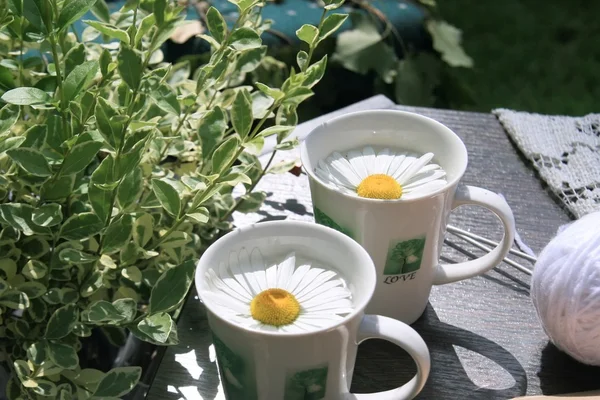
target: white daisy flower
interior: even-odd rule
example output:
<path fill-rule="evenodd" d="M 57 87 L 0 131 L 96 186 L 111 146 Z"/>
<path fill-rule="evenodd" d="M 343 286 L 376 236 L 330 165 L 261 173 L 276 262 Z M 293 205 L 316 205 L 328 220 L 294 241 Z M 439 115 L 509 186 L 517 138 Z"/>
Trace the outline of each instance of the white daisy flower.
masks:
<path fill-rule="evenodd" d="M 311 331 L 332 326 L 353 310 L 350 291 L 336 272 L 306 264 L 296 267 L 295 253 L 289 254 L 281 263 L 267 267 L 259 249 L 255 247 L 250 254 L 244 247 L 237 253 L 231 252 L 228 263 L 221 262 L 218 272 L 210 268 L 205 274 L 209 287 L 202 292 L 201 297 L 221 317 L 247 328 L 267 331 L 290 332 L 300 332 Z"/>
<path fill-rule="evenodd" d="M 434 157 L 433 153 L 427 153 L 419 157 L 413 154 L 403 153 L 396 153 L 387 148 L 383 149 L 377 155 L 373 147 L 365 147 L 362 151 L 354 150 L 348 151 L 346 156 L 335 152 L 324 160 L 320 160 L 315 171 L 316 175 L 326 184 L 345 193 L 366 198 L 389 200 L 414 198 L 437 190 L 446 185 L 445 172 L 438 164 L 428 164 Z"/>

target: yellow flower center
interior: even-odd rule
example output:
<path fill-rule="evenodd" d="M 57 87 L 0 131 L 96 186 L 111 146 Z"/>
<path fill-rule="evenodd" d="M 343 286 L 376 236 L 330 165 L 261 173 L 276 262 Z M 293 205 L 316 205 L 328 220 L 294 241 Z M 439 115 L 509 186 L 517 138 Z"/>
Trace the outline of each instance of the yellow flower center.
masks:
<path fill-rule="evenodd" d="M 357 190 L 358 196 L 366 198 L 391 200 L 392 199 L 399 199 L 402 195 L 402 187 L 393 177 L 383 174 L 375 174 L 367 177 L 358 185 Z"/>
<path fill-rule="evenodd" d="M 294 295 L 283 289 L 272 288 L 263 291 L 254 297 L 250 305 L 251 314 L 254 319 L 268 325 L 277 326 L 283 326 L 293 323 L 297 318 L 300 312 L 300 305 Z"/>

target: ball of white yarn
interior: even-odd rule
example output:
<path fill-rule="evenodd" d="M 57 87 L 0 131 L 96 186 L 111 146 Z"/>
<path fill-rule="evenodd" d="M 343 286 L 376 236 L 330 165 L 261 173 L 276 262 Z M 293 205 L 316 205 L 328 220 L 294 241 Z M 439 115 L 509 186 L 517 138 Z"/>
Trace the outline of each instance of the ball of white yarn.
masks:
<path fill-rule="evenodd" d="M 572 357 L 586 364 L 600 366 L 600 211 L 588 215 L 572 223 L 564 229 L 547 245 L 538 258 L 532 278 L 531 296 L 544 330 L 554 344 Z"/>

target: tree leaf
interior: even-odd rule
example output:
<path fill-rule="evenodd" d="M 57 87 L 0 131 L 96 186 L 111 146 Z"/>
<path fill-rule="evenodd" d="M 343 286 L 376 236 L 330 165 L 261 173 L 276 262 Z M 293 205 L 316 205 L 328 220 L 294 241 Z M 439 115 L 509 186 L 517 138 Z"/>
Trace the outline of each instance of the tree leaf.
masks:
<path fill-rule="evenodd" d="M 31 386 L 31 390 L 35 393 L 42 396 L 47 397 L 51 397 L 55 398 L 57 392 L 56 385 L 52 382 L 48 380 L 39 379 L 30 380 L 35 383 Z"/>
<path fill-rule="evenodd" d="M 171 233 L 168 238 L 163 241 L 160 246 L 163 248 L 175 248 L 180 247 L 192 241 L 192 237 L 188 234 L 184 232 L 176 232 Z"/>
<path fill-rule="evenodd" d="M 171 215 L 178 218 L 181 208 L 181 201 L 178 193 L 176 189 L 170 184 L 163 180 L 153 179 L 152 184 L 153 191 L 159 201 L 164 209 Z"/>
<path fill-rule="evenodd" d="M 236 68 L 242 73 L 246 73 L 254 71 L 258 67 L 265 56 L 267 51 L 267 46 L 262 46 L 256 48 L 245 50 L 238 56 Z"/>
<path fill-rule="evenodd" d="M 20 107 L 16 107 L 12 105 L 8 104 L 0 109 L 0 135 L 1 135 L 10 129 L 16 122 L 19 118 L 20 114 Z M 2 152 L 0 149 L 0 153 Z"/>
<path fill-rule="evenodd" d="M 143 247 L 152 239 L 153 233 L 153 228 L 154 220 L 150 214 L 145 213 L 138 217 L 135 222 L 133 229 L 133 238 L 135 242 L 138 246 Z"/>
<path fill-rule="evenodd" d="M 32 213 L 32 221 L 37 225 L 45 227 L 55 226 L 61 222 L 63 217 L 61 208 L 61 204 L 52 203 L 50 204 L 45 204 L 41 206 L 34 209 Z"/>
<path fill-rule="evenodd" d="M 64 161 L 60 171 L 60 175 L 68 175 L 75 174 L 85 169 L 95 158 L 98 152 L 102 146 L 102 142 L 94 141 L 86 141 L 88 142 L 80 143 L 72 147 L 69 153 Z"/>
<path fill-rule="evenodd" d="M 81 316 L 83 321 L 87 321 L 95 324 L 110 323 L 115 324 L 125 319 L 125 316 L 110 302 L 104 300 L 100 300 L 91 304 L 83 311 Z"/>
<path fill-rule="evenodd" d="M 28 236 L 32 235 L 36 233 L 44 235 L 50 235 L 51 233 L 50 229 L 38 226 L 32 222 L 32 215 L 33 207 L 27 204 L 19 203 L 7 203 L 3 204 L 0 204 L 0 222 L 3 222 L 22 232 Z"/>
<path fill-rule="evenodd" d="M 158 313 L 147 317 L 140 321 L 137 326 L 139 330 L 159 343 L 166 343 L 173 326 L 173 322 L 170 315 L 166 313 Z"/>
<path fill-rule="evenodd" d="M 91 10 L 94 16 L 103 22 L 109 22 L 110 20 L 110 11 L 107 5 L 105 0 L 97 0 L 92 7 Z"/>
<path fill-rule="evenodd" d="M 44 300 L 38 298 L 31 301 L 27 311 L 32 320 L 39 323 L 40 322 L 45 321 L 48 311 L 46 303 Z"/>
<path fill-rule="evenodd" d="M 60 177 L 55 180 L 49 179 L 42 185 L 41 190 L 41 196 L 44 201 L 50 201 L 64 199 L 72 193 L 75 181 L 75 175 L 67 176 Z"/>
<path fill-rule="evenodd" d="M 130 42 L 129 34 L 125 31 L 120 29 L 113 25 L 97 21 L 89 20 L 84 20 L 83 22 L 97 30 L 103 34 L 108 36 L 119 40 L 124 43 L 128 45 Z"/>
<path fill-rule="evenodd" d="M 47 275 L 48 271 L 48 267 L 42 262 L 38 260 L 29 260 L 22 269 L 21 273 L 26 277 L 32 280 L 42 279 Z"/>
<path fill-rule="evenodd" d="M 259 90 L 272 98 L 276 101 L 282 99 L 285 94 L 282 90 L 274 88 L 271 88 L 268 86 L 257 81 L 256 85 Z"/>
<path fill-rule="evenodd" d="M 324 8 L 326 10 L 334 10 L 340 7 L 344 4 L 344 0 L 331 0 L 333 1 L 328 0 L 324 2 L 326 4 Z"/>
<path fill-rule="evenodd" d="M 131 239 L 133 224 L 133 218 L 131 215 L 125 214 L 110 224 L 103 236 L 103 243 L 102 250 L 103 254 L 111 254 L 120 250 Z"/>
<path fill-rule="evenodd" d="M 220 143 L 227 128 L 227 123 L 225 115 L 223 111 L 219 106 L 215 106 L 214 108 L 206 113 L 200 121 L 198 128 L 198 134 L 200 138 L 202 146 L 202 155 L 204 159 L 208 159 L 211 156 L 216 144 Z"/>
<path fill-rule="evenodd" d="M 421 53 L 416 56 L 406 57 L 397 64 L 397 72 L 395 80 L 395 91 L 396 101 L 400 104 L 409 104 L 417 106 L 432 106 L 435 100 L 434 91 L 440 81 L 440 69 L 442 62 L 435 56 L 431 54 Z"/>
<path fill-rule="evenodd" d="M 140 367 L 119 367 L 111 370 L 105 375 L 99 383 L 94 393 L 94 397 L 121 397 L 132 390 L 140 379 L 142 370 Z"/>
<path fill-rule="evenodd" d="M 67 219 L 61 227 L 59 234 L 60 237 L 70 240 L 79 240 L 87 238 L 100 232 L 103 228 L 104 224 L 96 214 L 88 212 L 83 212 L 85 213 L 76 214 Z"/>
<path fill-rule="evenodd" d="M 319 34 L 319 41 L 321 41 L 335 32 L 346 20 L 348 16 L 347 14 L 338 14 L 334 13 L 327 16 L 323 22 L 320 29 Z"/>
<path fill-rule="evenodd" d="M 100 289 L 103 285 L 102 274 L 98 271 L 94 271 L 82 284 L 80 290 L 80 295 L 85 298 L 90 296 Z"/>
<path fill-rule="evenodd" d="M 11 159 L 27 172 L 33 175 L 43 177 L 50 176 L 52 172 L 46 159 L 40 151 L 29 148 L 17 148 L 7 151 L 7 153 Z"/>
<path fill-rule="evenodd" d="M 283 104 L 288 105 L 297 105 L 299 104 L 308 98 L 314 95 L 313 91 L 307 87 L 301 87 L 303 86 L 294 88 L 287 92 L 284 99 Z"/>
<path fill-rule="evenodd" d="M 3 94 L 1 98 L 4 101 L 10 104 L 19 105 L 30 105 L 45 104 L 51 100 L 50 96 L 45 92 L 39 89 L 31 87 L 20 87 L 8 91 Z"/>
<path fill-rule="evenodd" d="M 126 209 L 133 204 L 134 204 L 137 199 L 142 191 L 143 190 L 144 180 L 141 168 L 137 167 L 133 171 L 126 175 L 118 189 L 117 198 L 119 204 L 122 210 Z"/>
<path fill-rule="evenodd" d="M 142 69 L 142 62 L 141 58 L 135 51 L 128 47 L 122 46 L 117 58 L 118 66 L 118 70 L 122 78 L 132 90 L 137 90 L 141 82 L 142 76 L 144 71 Z"/>
<path fill-rule="evenodd" d="M 316 39 L 319 34 L 319 30 L 316 26 L 308 24 L 303 24 L 296 32 L 296 34 L 299 39 L 305 42 L 310 46 L 312 46 Z"/>
<path fill-rule="evenodd" d="M 130 298 L 121 298 L 123 299 L 118 299 L 113 302 L 113 306 L 117 309 L 123 318 L 123 323 L 128 323 L 134 320 L 137 312 L 137 305 L 136 301 Z M 137 267 L 133 267 L 136 268 L 140 275 L 138 282 L 141 282 L 141 273 Z"/>
<path fill-rule="evenodd" d="M 210 215 L 208 210 L 204 207 L 200 207 L 192 213 L 187 213 L 186 216 L 193 220 L 195 222 L 201 224 L 208 222 Z"/>
<path fill-rule="evenodd" d="M 74 248 L 64 248 L 59 253 L 59 260 L 65 263 L 74 265 L 87 263 L 94 262 L 98 259 L 98 256 L 90 254 Z"/>
<path fill-rule="evenodd" d="M 148 315 L 153 315 L 159 313 L 168 312 L 176 308 L 184 299 L 192 283 L 195 268 L 195 264 L 193 260 L 189 260 L 178 266 L 169 269 L 162 274 L 152 289 L 149 302 Z"/>
<path fill-rule="evenodd" d="M 68 0 L 64 5 L 60 12 L 58 19 L 58 28 L 62 30 L 63 29 L 67 28 L 87 12 L 89 11 L 92 6 L 96 3 L 96 0 Z"/>
<path fill-rule="evenodd" d="M 260 155 L 261 152 L 264 146 L 264 137 L 262 136 L 257 136 L 255 137 L 249 141 L 245 142 L 243 145 L 247 152 L 254 155 Z"/>
<path fill-rule="evenodd" d="M 49 341 L 46 346 L 48 355 L 50 359 L 55 365 L 64 369 L 74 369 L 78 367 L 79 363 L 79 359 L 76 351 L 74 347 L 70 345 L 62 343 Z"/>
<path fill-rule="evenodd" d="M 231 186 L 235 186 L 240 183 L 251 184 L 253 184 L 251 180 L 248 176 L 241 172 L 232 172 L 228 174 L 219 179 L 218 183 L 225 183 Z"/>
<path fill-rule="evenodd" d="M 46 328 L 45 337 L 47 339 L 59 339 L 68 335 L 72 330 L 79 317 L 79 309 L 77 305 L 69 304 L 57 309 L 52 315 L 49 320 Z"/>
<path fill-rule="evenodd" d="M 279 125 L 275 125 L 261 131 L 258 135 L 263 137 L 267 137 L 275 134 L 291 132 L 295 128 L 292 126 Z"/>
<path fill-rule="evenodd" d="M 47 33 L 47 28 L 44 22 L 44 10 L 42 6 L 41 2 L 46 0 L 23 0 L 22 3 L 23 16 L 36 28 L 44 33 Z"/>
<path fill-rule="evenodd" d="M 327 54 L 322 59 L 310 66 L 306 71 L 306 77 L 303 83 L 304 86 L 311 88 L 319 82 L 323 77 L 326 69 L 327 61 Z"/>
<path fill-rule="evenodd" d="M 249 213 L 258 211 L 262 205 L 267 195 L 263 192 L 259 191 L 258 192 L 254 192 L 245 195 L 241 197 L 241 202 L 237 210 L 237 211 L 245 213 Z"/>
<path fill-rule="evenodd" d="M 260 37 L 257 32 L 252 29 L 248 27 L 241 27 L 232 32 L 229 42 L 230 42 L 230 46 L 239 51 L 260 47 L 262 43 Z"/>
<path fill-rule="evenodd" d="M 232 123 L 235 130 L 240 136 L 242 140 L 248 135 L 252 126 L 253 117 L 252 112 L 252 105 L 249 99 L 250 95 L 246 89 L 238 91 L 232 105 L 231 114 Z"/>
<path fill-rule="evenodd" d="M 0 295 L 0 305 L 13 309 L 20 310 L 24 310 L 28 308 L 30 304 L 28 297 L 25 293 L 14 289 L 9 289 Z"/>
<path fill-rule="evenodd" d="M 276 174 L 280 174 L 285 173 L 292 169 L 296 164 L 296 160 L 290 160 L 286 161 L 282 161 L 270 167 L 267 173 Z"/>
<path fill-rule="evenodd" d="M 85 62 L 75 67 L 66 78 L 63 85 L 64 89 L 64 96 L 67 103 L 72 100 L 90 83 L 97 73 L 99 69 L 99 65 L 97 61 L 94 60 Z"/>
<path fill-rule="evenodd" d="M 239 138 L 236 136 L 232 136 L 226 140 L 214 151 L 211 162 L 212 162 L 212 173 L 215 174 L 221 173 L 224 170 L 233 162 L 238 150 L 241 143 Z"/>
<path fill-rule="evenodd" d="M 30 282 L 25 282 L 21 284 L 17 285 L 16 289 L 26 294 L 29 299 L 33 299 L 37 298 L 41 296 L 45 293 L 47 288 L 42 284 L 38 282 L 28 281 Z"/>
<path fill-rule="evenodd" d="M 309 61 L 307 52 L 306 52 L 302 50 L 297 53 L 297 63 L 301 71 L 304 71 L 307 66 L 307 64 Z"/>
<path fill-rule="evenodd" d="M 34 363 L 34 364 L 39 365 L 46 361 L 46 349 L 43 342 L 33 342 L 27 349 L 27 355 L 28 359 Z"/>
<path fill-rule="evenodd" d="M 165 111 L 172 114 L 177 115 L 177 116 L 181 114 L 181 109 L 179 101 L 176 94 L 168 85 L 162 84 L 156 90 L 151 93 L 151 97 L 160 108 Z"/>
<path fill-rule="evenodd" d="M 426 27 L 432 38 L 434 49 L 438 51 L 441 55 L 443 60 L 453 67 L 465 67 L 470 68 L 473 66 L 473 62 L 472 58 L 468 56 L 461 45 L 461 40 L 462 32 L 457 28 L 444 21 L 431 19 L 426 22 Z"/>
<path fill-rule="evenodd" d="M 206 15 L 207 17 L 207 23 L 209 31 L 215 40 L 219 43 L 223 41 L 227 33 L 227 26 L 225 20 L 221 14 L 216 8 L 211 6 L 208 10 Z"/>
<path fill-rule="evenodd" d="M 32 148 L 36 150 L 41 150 L 44 145 L 46 140 L 47 130 L 47 125 L 33 125 L 24 133 L 25 141 L 19 147 L 26 148 Z"/>

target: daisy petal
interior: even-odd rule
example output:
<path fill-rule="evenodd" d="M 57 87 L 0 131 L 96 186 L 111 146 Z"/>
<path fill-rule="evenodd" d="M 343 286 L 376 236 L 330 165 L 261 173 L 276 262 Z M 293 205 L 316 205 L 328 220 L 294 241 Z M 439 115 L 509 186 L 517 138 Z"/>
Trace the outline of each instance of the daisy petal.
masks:
<path fill-rule="evenodd" d="M 336 152 L 330 157 L 327 160 L 329 164 L 329 169 L 330 173 L 336 177 L 341 183 L 346 181 L 352 186 L 357 186 L 362 180 L 357 171 L 353 167 L 350 162 L 339 153 Z"/>
<path fill-rule="evenodd" d="M 395 156 L 394 156 L 391 162 L 387 171 L 387 175 L 391 176 L 395 178 L 397 170 L 403 171 L 406 167 L 408 162 L 410 162 L 411 159 L 412 158 L 404 154 L 400 154 Z"/>
<path fill-rule="evenodd" d="M 250 256 L 245 248 L 242 248 L 238 254 L 240 268 L 243 272 L 244 276 L 252 290 L 252 295 L 255 296 L 263 291 L 262 287 L 258 281 L 258 279 L 254 272 L 254 268 L 250 259 Z M 264 263 L 262 263 L 262 273 L 264 276 Z M 231 258 L 230 261 L 231 264 Z"/>
<path fill-rule="evenodd" d="M 266 287 L 269 288 L 273 288 L 277 287 L 277 280 L 278 268 L 277 263 L 266 269 L 265 275 L 266 279 Z"/>
<path fill-rule="evenodd" d="M 263 291 L 268 289 L 266 278 L 266 273 L 265 269 L 266 265 L 262 254 L 258 248 L 254 248 L 250 255 L 250 261 L 252 268 L 253 274 L 256 278 L 257 282 L 261 289 Z"/>
<path fill-rule="evenodd" d="M 249 315 L 250 311 L 249 305 L 243 303 L 233 298 L 226 295 L 212 292 L 206 291 L 202 293 L 202 298 L 206 301 L 226 308 L 236 313 L 244 315 Z"/>
<path fill-rule="evenodd" d="M 407 190 L 406 194 L 402 194 L 402 199 L 410 199 L 418 197 L 426 194 L 431 193 L 445 186 L 447 181 L 443 180 L 435 180 L 416 187 L 412 189 Z"/>
<path fill-rule="evenodd" d="M 362 159 L 367 171 L 368 176 L 379 173 L 381 173 L 377 167 L 375 150 L 369 146 L 363 149 L 363 157 Z"/>
<path fill-rule="evenodd" d="M 315 306 L 310 307 L 306 307 L 306 312 L 312 312 L 329 310 L 338 309 L 348 309 L 352 310 L 352 303 L 350 299 L 340 299 L 340 300 L 329 302 Z"/>
<path fill-rule="evenodd" d="M 294 272 L 292 277 L 291 278 L 288 282 L 287 287 L 284 289 L 288 291 L 288 292 L 293 293 L 295 289 L 302 279 L 307 272 L 309 271 L 310 267 L 309 265 L 301 265 L 301 266 L 297 268 Z"/>
<path fill-rule="evenodd" d="M 295 295 L 299 301 L 308 297 L 309 298 L 313 296 L 313 292 L 321 287 L 325 284 L 331 284 L 328 281 L 337 275 L 334 271 L 325 271 L 317 277 L 315 279 L 311 284 L 307 286 L 296 294 Z M 342 285 L 342 281 L 338 279 L 339 280 L 332 281 L 336 283 L 333 287 L 337 286 Z"/>
<path fill-rule="evenodd" d="M 406 182 L 408 182 L 412 177 L 414 175 L 424 166 L 431 161 L 433 157 L 433 153 L 426 153 L 417 160 L 412 163 L 408 168 L 397 176 L 397 180 L 402 186 Z"/>
<path fill-rule="evenodd" d="M 326 163 L 320 160 L 319 165 L 315 170 L 315 174 L 324 182 L 329 185 L 334 186 L 334 188 L 339 188 L 337 187 L 353 189 L 354 187 L 350 180 L 343 176 L 340 176 L 340 172 L 332 172 L 333 168 L 329 168 Z M 337 175 L 344 179 L 342 180 L 338 179 Z"/>
<path fill-rule="evenodd" d="M 295 266 L 295 253 L 290 253 L 283 262 L 279 264 L 277 272 L 277 280 L 276 287 L 284 289 L 287 288 L 287 285 L 293 275 Z"/>
<path fill-rule="evenodd" d="M 388 147 L 378 153 L 376 160 L 377 166 L 377 173 L 387 174 L 390 166 L 395 157 L 395 156 Z"/>
<path fill-rule="evenodd" d="M 348 289 L 339 287 L 333 286 L 333 284 L 342 284 L 335 281 L 330 281 L 325 284 L 312 292 L 306 297 L 302 301 L 300 300 L 302 306 L 307 307 L 311 307 L 317 304 L 350 297 L 351 293 Z"/>
<path fill-rule="evenodd" d="M 356 150 L 348 151 L 348 159 L 352 167 L 356 173 L 360 178 L 361 181 L 369 176 L 369 172 L 364 162 L 362 153 Z"/>
<path fill-rule="evenodd" d="M 311 288 L 308 290 L 312 290 L 312 284 L 319 275 L 326 270 L 319 268 L 311 268 L 303 277 L 298 285 L 291 293 L 295 295 L 298 293 L 302 292 L 303 289 L 311 285 Z"/>
<path fill-rule="evenodd" d="M 238 292 L 238 290 L 234 289 L 225 283 L 223 279 L 219 278 L 213 269 L 208 270 L 209 277 L 210 275 L 211 282 L 216 288 L 228 296 L 232 297 L 241 302 L 248 302 L 252 299 L 248 296 L 243 294 L 243 292 Z M 234 281 L 233 278 L 228 278 L 229 281 Z"/>
<path fill-rule="evenodd" d="M 412 177 L 403 187 L 403 189 L 407 189 L 416 187 L 435 180 L 442 178 L 446 175 L 445 171 L 441 170 L 437 170 L 435 171 L 431 171 L 427 173 L 423 174 L 424 173 L 419 173 Z"/>
<path fill-rule="evenodd" d="M 250 301 L 253 297 L 247 288 L 243 286 L 238 282 L 237 278 L 231 277 L 227 270 L 228 270 L 227 264 L 221 261 L 219 268 L 219 275 L 224 284 L 228 286 L 231 290 L 239 295 L 246 300 Z"/>

